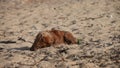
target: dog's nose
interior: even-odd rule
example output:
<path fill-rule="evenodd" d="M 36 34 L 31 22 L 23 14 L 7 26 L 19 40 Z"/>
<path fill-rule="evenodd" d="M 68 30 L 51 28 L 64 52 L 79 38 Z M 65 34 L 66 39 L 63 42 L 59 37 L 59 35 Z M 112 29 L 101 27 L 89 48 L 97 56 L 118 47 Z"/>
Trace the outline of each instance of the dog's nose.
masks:
<path fill-rule="evenodd" d="M 32 47 L 31 46 L 30 51 L 34 51 L 34 48 Z"/>

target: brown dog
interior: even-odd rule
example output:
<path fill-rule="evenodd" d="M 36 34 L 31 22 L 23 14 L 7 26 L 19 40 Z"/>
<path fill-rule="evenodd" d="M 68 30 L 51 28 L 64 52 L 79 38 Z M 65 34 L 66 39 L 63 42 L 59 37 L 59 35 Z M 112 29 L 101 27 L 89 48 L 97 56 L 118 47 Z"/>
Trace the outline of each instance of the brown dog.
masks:
<path fill-rule="evenodd" d="M 61 44 L 76 44 L 77 42 L 76 38 L 74 37 L 73 36 L 70 32 L 66 31 L 62 31 L 53 29 L 49 31 L 45 31 L 41 32 L 37 35 L 35 40 L 31 48 L 29 49 L 32 51 L 34 51 L 40 48 L 42 48 L 56 45 Z"/>

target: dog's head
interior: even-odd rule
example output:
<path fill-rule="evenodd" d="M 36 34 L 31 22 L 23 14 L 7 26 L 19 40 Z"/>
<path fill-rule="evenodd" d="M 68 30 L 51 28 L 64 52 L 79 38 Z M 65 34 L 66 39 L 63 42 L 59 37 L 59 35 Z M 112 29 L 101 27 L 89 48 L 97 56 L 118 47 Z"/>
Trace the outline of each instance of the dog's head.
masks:
<path fill-rule="evenodd" d="M 53 39 L 50 33 L 46 31 L 47 32 L 41 32 L 37 35 L 35 40 L 31 48 L 29 49 L 32 51 L 34 51 L 40 48 L 42 48 L 47 47 L 51 45 L 53 41 Z"/>

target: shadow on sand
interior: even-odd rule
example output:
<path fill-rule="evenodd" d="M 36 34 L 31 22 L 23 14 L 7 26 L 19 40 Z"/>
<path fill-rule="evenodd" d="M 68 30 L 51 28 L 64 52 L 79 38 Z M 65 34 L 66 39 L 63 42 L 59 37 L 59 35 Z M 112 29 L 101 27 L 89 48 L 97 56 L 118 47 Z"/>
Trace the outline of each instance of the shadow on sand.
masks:
<path fill-rule="evenodd" d="M 20 50 L 30 50 L 30 47 L 22 47 L 18 48 L 13 48 L 11 49 Z"/>

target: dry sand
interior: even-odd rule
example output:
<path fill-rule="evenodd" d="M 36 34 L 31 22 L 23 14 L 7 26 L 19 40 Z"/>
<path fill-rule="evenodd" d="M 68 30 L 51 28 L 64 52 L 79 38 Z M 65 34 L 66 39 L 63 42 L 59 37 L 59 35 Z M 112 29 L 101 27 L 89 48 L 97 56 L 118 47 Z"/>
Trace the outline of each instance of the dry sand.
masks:
<path fill-rule="evenodd" d="M 0 68 L 120 68 L 120 0 L 0 0 Z M 72 32 L 74 36 L 81 40 L 79 45 L 62 45 L 58 47 L 50 47 L 44 48 L 34 52 L 29 51 L 30 46 L 31 47 L 36 35 L 39 31 L 48 30 L 52 29 L 50 28 L 59 28 L 60 30 L 64 30 Z"/>

